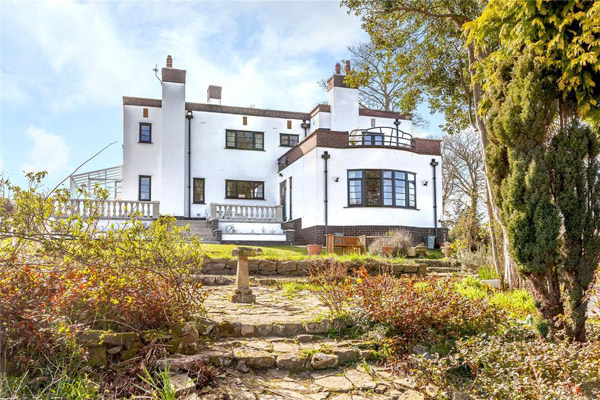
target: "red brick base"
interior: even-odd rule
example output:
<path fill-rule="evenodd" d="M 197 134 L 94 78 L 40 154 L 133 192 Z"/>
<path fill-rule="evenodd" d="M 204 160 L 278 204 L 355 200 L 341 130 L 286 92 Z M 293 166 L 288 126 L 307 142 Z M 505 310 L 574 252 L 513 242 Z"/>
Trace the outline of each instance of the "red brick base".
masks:
<path fill-rule="evenodd" d="M 391 230 L 402 229 L 411 233 L 414 246 L 422 242 L 426 242 L 426 237 L 434 235 L 434 227 L 428 228 L 404 226 L 359 225 L 361 226 L 328 226 L 328 233 L 341 233 L 347 236 L 358 236 L 362 235 L 373 236 L 381 236 Z M 295 244 L 301 245 L 312 244 L 320 244 L 325 245 L 325 225 L 315 226 L 301 229 L 301 218 L 296 220 L 287 222 L 288 226 L 293 223 L 295 231 Z M 447 228 L 438 228 L 438 245 L 447 240 Z M 374 239 L 367 239 L 368 244 Z"/>

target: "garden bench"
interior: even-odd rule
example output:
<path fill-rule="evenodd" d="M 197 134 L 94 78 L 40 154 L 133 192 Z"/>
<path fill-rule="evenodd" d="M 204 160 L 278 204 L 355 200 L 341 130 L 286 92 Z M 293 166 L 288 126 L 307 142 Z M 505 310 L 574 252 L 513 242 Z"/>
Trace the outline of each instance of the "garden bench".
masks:
<path fill-rule="evenodd" d="M 336 248 L 340 248 L 343 254 L 347 254 L 357 252 L 364 255 L 366 248 L 366 236 L 343 236 L 331 234 L 327 234 L 326 237 L 326 249 L 328 253 L 334 252 Z"/>

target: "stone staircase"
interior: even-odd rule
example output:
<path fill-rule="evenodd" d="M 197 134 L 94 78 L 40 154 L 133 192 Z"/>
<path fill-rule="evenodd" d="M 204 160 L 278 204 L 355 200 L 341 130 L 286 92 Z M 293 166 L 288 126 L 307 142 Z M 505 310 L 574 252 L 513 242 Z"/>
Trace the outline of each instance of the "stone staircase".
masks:
<path fill-rule="evenodd" d="M 207 243 L 218 243 L 215 238 L 211 229 L 209 221 L 205 220 L 193 219 L 178 219 L 175 224 L 176 225 L 182 227 L 189 226 L 190 232 L 185 236 L 194 236 L 199 238 L 202 242 Z"/>
<path fill-rule="evenodd" d="M 325 399 L 348 400 L 375 399 L 421 400 L 426 397 L 416 389 L 412 378 L 395 376 L 379 363 L 381 346 L 379 342 L 360 337 L 343 336 L 345 324 L 322 313 L 327 309 L 307 291 L 300 292 L 293 298 L 282 296 L 280 290 L 268 285 L 252 286 L 253 291 L 256 295 L 256 304 L 230 303 L 225 296 L 233 287 L 224 281 L 225 285 L 209 286 L 209 295 L 205 303 L 207 314 L 205 319 L 197 324 L 199 342 L 192 355 L 174 355 L 159 361 L 158 367 L 170 371 L 173 385 L 180 397 L 190 400 L 201 399 L 250 399 L 254 400 L 295 399 Z M 218 369 L 217 384 L 199 389 L 190 376 L 197 364 L 210 365 Z"/>

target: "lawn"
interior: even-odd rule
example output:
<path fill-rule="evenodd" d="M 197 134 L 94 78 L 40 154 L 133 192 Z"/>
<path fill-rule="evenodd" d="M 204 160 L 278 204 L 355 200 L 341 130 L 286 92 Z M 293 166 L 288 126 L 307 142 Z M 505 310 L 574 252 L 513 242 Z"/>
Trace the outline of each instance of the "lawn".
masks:
<path fill-rule="evenodd" d="M 316 256 L 308 256 L 306 247 L 300 246 L 281 245 L 279 246 L 251 246 L 262 249 L 262 254 L 256 257 L 260 259 L 297 261 L 314 258 Z M 325 253 L 323 250 L 321 257 L 332 256 L 341 261 L 347 261 L 364 262 L 368 260 L 373 260 L 389 262 L 409 262 L 419 258 L 390 258 L 368 253 L 364 254 L 360 254 L 356 253 L 344 255 L 333 253 Z M 202 244 L 201 249 L 209 258 L 234 258 L 231 254 L 233 249 L 240 246 L 231 244 Z M 428 255 L 424 258 L 429 259 L 442 259 L 444 256 L 441 251 L 437 250 L 428 250 Z"/>

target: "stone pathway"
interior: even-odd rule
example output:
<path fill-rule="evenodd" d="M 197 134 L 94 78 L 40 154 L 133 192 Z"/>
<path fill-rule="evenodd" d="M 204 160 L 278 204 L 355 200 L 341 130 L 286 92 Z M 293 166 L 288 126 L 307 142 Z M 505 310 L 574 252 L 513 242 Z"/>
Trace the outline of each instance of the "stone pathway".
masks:
<path fill-rule="evenodd" d="M 230 303 L 227 298 L 233 287 L 227 280 L 224 285 L 207 287 L 209 294 L 205 305 L 207 309 L 206 319 L 200 328 L 204 329 L 196 353 L 191 355 L 175 355 L 159 362 L 159 367 L 168 367 L 179 396 L 188 400 L 203 399 L 244 399 L 259 400 L 290 399 L 337 400 L 384 399 L 415 400 L 424 399 L 424 395 L 415 390 L 411 379 L 394 377 L 377 363 L 379 343 L 353 338 L 331 338 L 327 336 L 332 330 L 343 328 L 341 322 L 327 317 L 328 309 L 309 291 L 299 291 L 291 298 L 283 296 L 280 289 L 272 286 L 253 285 L 252 290 L 256 297 L 256 304 Z M 198 363 L 211 365 L 219 369 L 216 386 L 198 389 L 187 374 Z"/>

